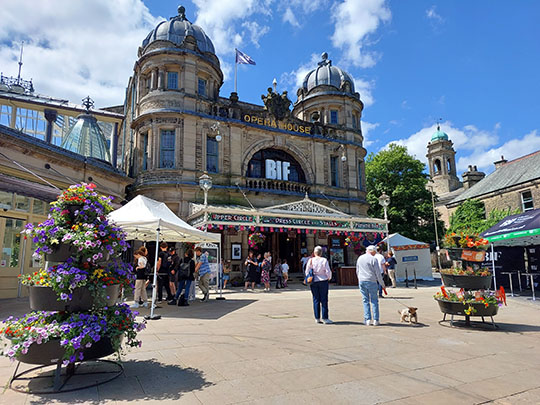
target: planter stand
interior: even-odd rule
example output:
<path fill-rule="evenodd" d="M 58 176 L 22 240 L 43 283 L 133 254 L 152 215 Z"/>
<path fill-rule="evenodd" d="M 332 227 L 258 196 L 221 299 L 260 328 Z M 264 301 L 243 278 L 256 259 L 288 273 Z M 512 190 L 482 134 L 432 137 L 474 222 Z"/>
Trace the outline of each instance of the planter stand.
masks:
<path fill-rule="evenodd" d="M 60 359 L 56 365 L 42 365 L 17 373 L 21 362 L 18 363 L 13 376 L 10 381 L 9 386 L 12 390 L 27 394 L 48 394 L 64 392 L 70 392 L 97 386 L 111 381 L 123 374 L 124 370 L 122 365 L 116 361 L 95 359 L 81 362 L 77 364 L 70 364 L 64 368 L 65 372 L 62 372 L 62 362 Z M 40 379 L 52 379 L 52 386 L 41 388 L 34 390 L 29 386 L 31 381 L 36 381 Z M 54 374 L 46 373 L 31 377 L 26 376 L 32 372 L 55 366 Z M 79 383 L 66 387 L 66 385 L 74 375 L 84 377 L 78 379 Z M 19 388 L 12 385 L 17 381 L 28 381 L 28 383 Z M 77 372 L 82 364 L 90 366 L 88 371 Z M 102 377 L 96 377 L 101 375 Z"/>
<path fill-rule="evenodd" d="M 471 316 L 467 315 L 465 315 L 465 320 L 463 321 L 455 321 L 454 318 L 454 314 L 450 314 L 450 319 L 449 321 L 446 319 L 447 313 L 443 313 L 443 319 L 438 323 L 449 322 L 450 322 L 450 326 L 454 328 L 454 323 L 459 322 L 464 322 L 464 326 L 468 327 L 472 327 L 473 325 L 470 320 Z M 481 322 L 477 321 L 474 321 L 474 323 L 484 324 L 488 325 L 489 323 L 495 329 L 499 328 L 499 326 L 495 324 L 493 317 L 494 316 L 481 316 L 482 320 Z M 486 323 L 485 318 L 490 318 L 492 322 L 487 322 Z"/>

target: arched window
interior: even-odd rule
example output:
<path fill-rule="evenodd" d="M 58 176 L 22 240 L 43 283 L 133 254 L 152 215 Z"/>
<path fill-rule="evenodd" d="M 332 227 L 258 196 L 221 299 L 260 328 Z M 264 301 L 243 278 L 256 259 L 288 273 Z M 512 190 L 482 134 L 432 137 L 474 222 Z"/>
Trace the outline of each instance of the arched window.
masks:
<path fill-rule="evenodd" d="M 246 176 L 253 178 L 264 178 L 289 181 L 302 183 L 306 182 L 305 174 L 300 164 L 290 155 L 284 151 L 275 149 L 264 149 L 254 154 L 248 164 Z"/>
<path fill-rule="evenodd" d="M 451 173 L 452 171 L 452 167 L 450 159 L 448 159 L 447 162 L 447 173 Z"/>
<path fill-rule="evenodd" d="M 433 164 L 434 174 L 440 174 L 441 172 L 441 161 L 439 159 L 435 159 Z"/>

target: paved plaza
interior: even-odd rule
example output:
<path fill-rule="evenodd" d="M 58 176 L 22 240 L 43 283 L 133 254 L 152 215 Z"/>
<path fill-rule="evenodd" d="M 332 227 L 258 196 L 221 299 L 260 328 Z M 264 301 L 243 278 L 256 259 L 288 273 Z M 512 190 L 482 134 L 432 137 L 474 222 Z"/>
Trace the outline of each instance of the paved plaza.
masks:
<path fill-rule="evenodd" d="M 398 299 L 385 298 L 381 304 L 382 326 L 363 326 L 360 294 L 356 288 L 333 287 L 330 292 L 330 316 L 336 323 L 332 325 L 316 324 L 313 320 L 310 291 L 299 285 L 289 290 L 269 293 L 257 292 L 227 291 L 225 301 L 197 302 L 186 308 L 165 306 L 158 311 L 164 318 L 150 322 L 142 335 L 143 347 L 131 350 L 123 357 L 124 375 L 107 384 L 76 392 L 48 395 L 26 395 L 5 388 L 0 395 L 0 403 L 12 405 L 46 403 L 131 403 L 230 404 L 234 403 L 279 404 L 369 404 L 380 403 L 403 404 L 540 404 L 540 305 L 524 298 L 511 298 L 495 319 L 500 329 L 488 327 L 468 329 L 440 325 L 441 314 L 432 296 L 438 290 L 435 286 L 389 289 L 389 296 Z M 0 304 L 0 317 L 27 312 L 27 300 L 3 300 Z M 400 324 L 398 312 L 403 304 L 419 307 L 419 326 Z M 1 384 L 5 387 L 16 366 L 2 356 L 0 363 Z"/>

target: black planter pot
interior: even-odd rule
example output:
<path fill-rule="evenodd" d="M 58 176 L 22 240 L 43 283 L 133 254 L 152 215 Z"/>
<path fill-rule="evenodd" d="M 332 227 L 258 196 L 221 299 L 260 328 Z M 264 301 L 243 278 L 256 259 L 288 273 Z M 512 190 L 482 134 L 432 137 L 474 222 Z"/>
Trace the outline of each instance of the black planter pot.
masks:
<path fill-rule="evenodd" d="M 51 262 L 65 262 L 69 258 L 77 252 L 71 245 L 65 243 L 61 243 L 56 245 L 52 248 L 52 253 L 51 253 L 45 255 L 45 260 Z"/>
<path fill-rule="evenodd" d="M 82 204 L 75 204 L 71 205 L 67 205 L 66 207 L 66 210 L 70 212 L 69 213 L 68 215 L 70 219 L 71 223 L 74 223 L 76 218 L 76 216 L 75 212 L 78 211 L 82 210 L 82 209 L 84 205 Z"/>
<path fill-rule="evenodd" d="M 23 363 L 32 364 L 45 365 L 56 364 L 64 358 L 65 348 L 60 345 L 60 339 L 52 339 L 45 343 L 39 345 L 35 343 L 31 344 L 27 353 L 17 356 L 17 360 Z M 89 348 L 83 348 L 82 351 L 84 356 L 84 360 L 91 360 L 107 356 L 113 354 L 115 350 L 114 350 L 111 338 L 105 337 L 96 342 Z M 78 360 L 78 352 L 76 355 Z"/>
<path fill-rule="evenodd" d="M 461 260 L 461 257 L 463 249 L 461 248 L 449 248 L 447 249 L 450 259 L 453 260 Z"/>
<path fill-rule="evenodd" d="M 54 290 L 50 287 L 38 286 L 29 286 L 29 294 L 30 306 L 32 310 L 49 311 L 57 311 L 76 312 L 87 311 L 94 307 L 112 306 L 115 305 L 119 295 L 120 285 L 106 286 L 103 299 L 95 299 L 91 291 L 86 287 L 77 288 L 73 290 L 72 300 L 68 301 L 61 301 Z"/>
<path fill-rule="evenodd" d="M 498 305 L 494 304 L 490 305 L 487 307 L 482 303 L 472 303 L 471 306 L 477 311 L 468 315 L 464 312 L 469 306 L 469 304 L 464 304 L 460 302 L 452 302 L 436 299 L 439 305 L 440 309 L 442 313 L 451 315 L 474 316 L 487 317 L 491 316 L 495 316 L 498 312 Z"/>
<path fill-rule="evenodd" d="M 453 275 L 441 273 L 441 277 L 443 282 L 446 287 L 451 287 L 462 288 L 466 290 L 485 290 L 491 288 L 492 275 L 484 276 L 458 275 Z"/>

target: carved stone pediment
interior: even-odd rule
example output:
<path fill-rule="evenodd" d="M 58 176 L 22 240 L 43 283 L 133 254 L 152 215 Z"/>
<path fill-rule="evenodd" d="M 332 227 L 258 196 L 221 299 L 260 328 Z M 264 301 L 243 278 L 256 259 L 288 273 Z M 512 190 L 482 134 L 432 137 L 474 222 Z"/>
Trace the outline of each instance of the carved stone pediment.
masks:
<path fill-rule="evenodd" d="M 313 214 L 319 214 L 335 216 L 342 216 L 348 218 L 348 215 L 340 211 L 326 206 L 318 203 L 311 200 L 306 196 L 303 200 L 295 202 L 283 204 L 265 208 L 260 211 L 267 212 L 277 212 L 275 211 L 283 212 Z"/>

